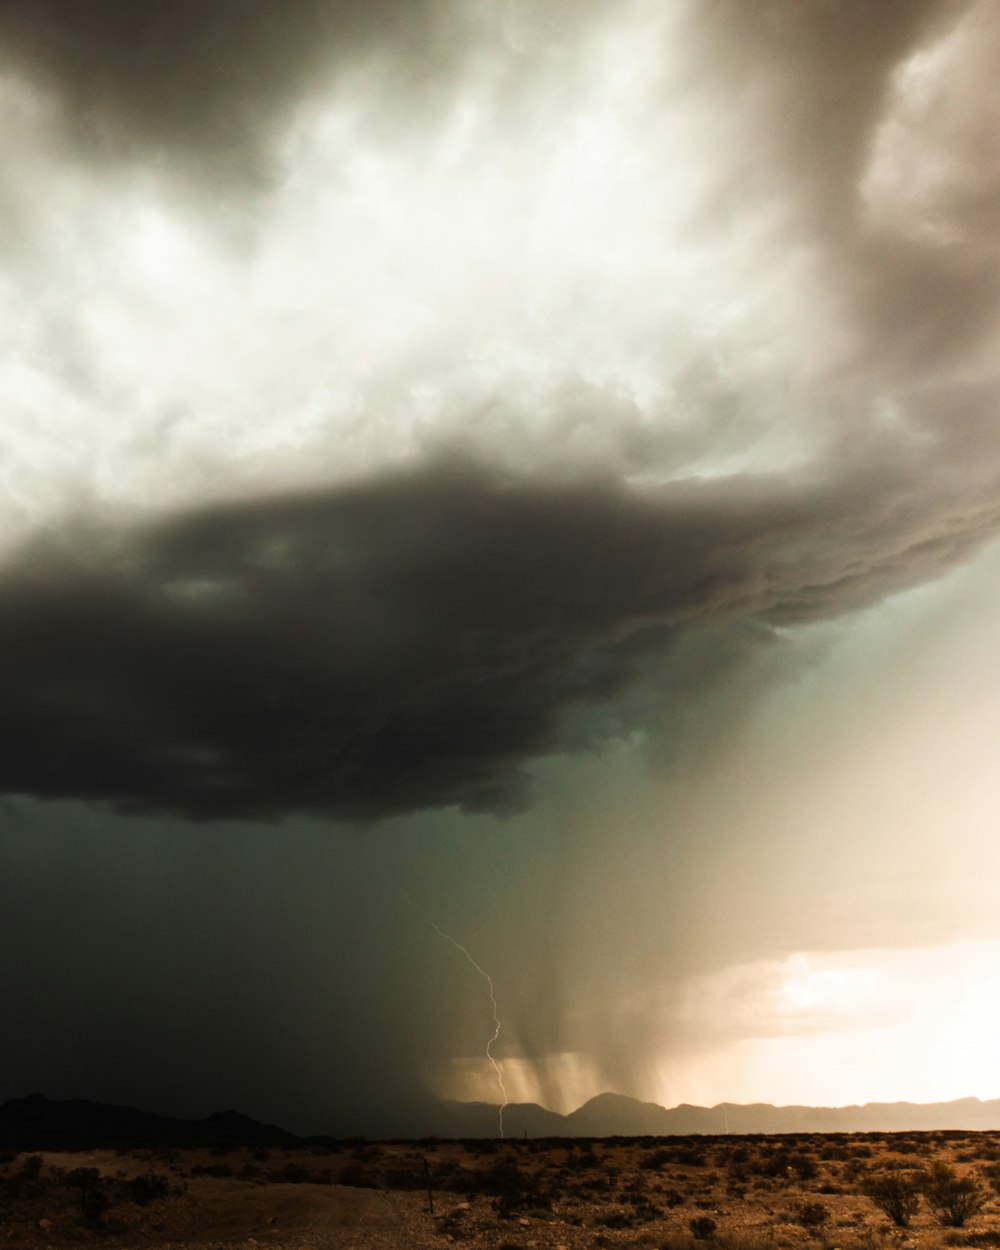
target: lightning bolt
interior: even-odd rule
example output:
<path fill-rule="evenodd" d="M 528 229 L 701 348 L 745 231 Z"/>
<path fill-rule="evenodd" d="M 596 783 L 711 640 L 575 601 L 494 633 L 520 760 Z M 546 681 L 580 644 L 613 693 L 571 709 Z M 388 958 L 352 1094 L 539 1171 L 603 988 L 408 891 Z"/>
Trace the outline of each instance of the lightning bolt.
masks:
<path fill-rule="evenodd" d="M 498 1105 L 499 1127 L 499 1136 L 502 1140 L 505 1136 L 503 1118 L 509 1099 L 504 1085 L 502 1068 L 493 1054 L 493 1047 L 499 1038 L 501 1027 L 493 982 L 490 976 L 476 961 L 465 947 L 428 917 L 411 900 L 407 900 L 439 936 L 450 944 L 463 955 L 476 972 L 486 981 L 490 999 L 494 1032 L 486 1045 L 485 1052 L 494 1072 L 501 1097 Z"/>

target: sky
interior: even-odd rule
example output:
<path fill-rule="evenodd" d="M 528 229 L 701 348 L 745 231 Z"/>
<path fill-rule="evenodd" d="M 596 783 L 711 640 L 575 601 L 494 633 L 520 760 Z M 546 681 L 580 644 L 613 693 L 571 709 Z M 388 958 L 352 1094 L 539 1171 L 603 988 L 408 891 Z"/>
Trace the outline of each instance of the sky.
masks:
<path fill-rule="evenodd" d="M 1000 1096 L 1000 914 L 995 907 L 1000 729 L 1000 230 L 1000 14 L 989 0 L 214 0 L 210 3 L 39 0 L 0 7 L 0 146 L 9 176 L 0 190 L 0 999 L 0 1100 L 38 1090 L 197 1117 L 228 1106 L 301 1132 L 421 1134 L 439 1098 L 496 1100 L 493 989 L 506 1094 L 565 1112 L 607 1089 L 658 1102 L 848 1103 Z"/>

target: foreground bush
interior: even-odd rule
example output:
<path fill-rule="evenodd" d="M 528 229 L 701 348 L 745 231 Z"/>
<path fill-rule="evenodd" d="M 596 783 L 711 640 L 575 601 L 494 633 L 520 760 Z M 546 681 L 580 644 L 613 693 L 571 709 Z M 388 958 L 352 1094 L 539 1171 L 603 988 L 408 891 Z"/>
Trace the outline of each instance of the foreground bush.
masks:
<path fill-rule="evenodd" d="M 873 1174 L 863 1184 L 860 1191 L 871 1201 L 898 1227 L 906 1227 L 918 1210 L 921 1188 L 919 1176 L 899 1169 Z"/>
<path fill-rule="evenodd" d="M 980 1183 L 972 1176 L 959 1176 L 953 1167 L 942 1161 L 936 1161 L 930 1168 L 925 1181 L 924 1192 L 928 1202 L 942 1225 L 950 1227 L 962 1227 L 966 1221 L 981 1210 L 986 1200 L 986 1194 Z"/>

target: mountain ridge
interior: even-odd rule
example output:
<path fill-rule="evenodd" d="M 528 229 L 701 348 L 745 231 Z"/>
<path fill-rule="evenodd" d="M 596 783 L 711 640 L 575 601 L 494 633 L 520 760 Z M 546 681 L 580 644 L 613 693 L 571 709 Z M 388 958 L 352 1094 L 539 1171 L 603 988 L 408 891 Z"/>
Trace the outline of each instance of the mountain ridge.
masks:
<path fill-rule="evenodd" d="M 161 1115 L 132 1107 L 83 1099 L 51 1100 L 38 1092 L 25 1097 L 12 1099 L 0 1106 L 0 1144 L 28 1149 L 78 1149 L 95 1147 L 140 1145 L 152 1142 L 181 1145 L 194 1145 L 218 1142 L 253 1144 L 278 1144 L 296 1140 L 295 1135 L 277 1126 L 261 1123 L 234 1110 L 218 1111 L 203 1119 L 190 1120 Z"/>
<path fill-rule="evenodd" d="M 511 1103 L 502 1111 L 504 1136 L 578 1138 L 848 1132 L 962 1131 L 1000 1130 L 1000 1099 L 982 1100 L 973 1096 L 937 1103 L 881 1102 L 834 1107 L 791 1105 L 719 1103 L 711 1107 L 683 1103 L 671 1108 L 610 1091 L 595 1096 L 565 1115 L 533 1103 Z M 275 1144 L 311 1139 L 231 1110 L 216 1112 L 202 1119 L 180 1119 L 130 1107 L 78 1099 L 57 1101 L 36 1093 L 0 1104 L 0 1145 L 25 1149 L 76 1149 L 158 1143 L 184 1145 L 214 1143 Z M 500 1135 L 500 1109 L 495 1103 L 442 1101 L 434 1105 L 418 1130 L 398 1137 L 495 1138 Z"/>
<path fill-rule="evenodd" d="M 1000 1099 L 982 1100 L 973 1096 L 933 1103 L 897 1102 L 874 1102 L 837 1107 L 797 1105 L 719 1103 L 709 1107 L 683 1103 L 671 1108 L 619 1094 L 598 1094 L 565 1116 L 534 1104 L 510 1104 L 504 1111 L 505 1133 L 510 1136 L 535 1135 L 579 1137 L 705 1135 L 828 1132 L 982 1131 L 1000 1129 Z M 497 1134 L 498 1107 L 488 1103 L 442 1103 L 437 1136 L 484 1136 Z M 544 1123 L 544 1133 L 536 1131 Z"/>

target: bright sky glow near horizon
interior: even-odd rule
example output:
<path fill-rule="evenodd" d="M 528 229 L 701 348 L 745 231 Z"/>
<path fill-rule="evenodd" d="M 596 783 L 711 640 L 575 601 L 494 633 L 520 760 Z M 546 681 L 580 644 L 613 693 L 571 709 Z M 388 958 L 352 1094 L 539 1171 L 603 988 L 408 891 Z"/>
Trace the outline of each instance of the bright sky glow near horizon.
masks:
<path fill-rule="evenodd" d="M 1000 826 L 1000 129 L 994 83 L 1000 19 L 990 0 L 580 0 L 216 1 L 205 6 L 40 0 L 0 11 L 0 151 L 16 175 L 0 193 L 0 664 L 4 685 L 0 828 L 1 993 L 20 1008 L 0 1047 L 1 1099 L 41 1090 L 200 1115 L 225 1105 L 308 1132 L 422 1133 L 438 1097 L 493 1098 L 489 1002 L 433 926 L 465 945 L 495 984 L 502 1029 L 495 1049 L 514 1097 L 566 1111 L 605 1089 L 661 1102 L 849 1103 L 1000 1096 L 998 841 Z"/>

